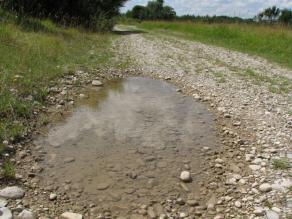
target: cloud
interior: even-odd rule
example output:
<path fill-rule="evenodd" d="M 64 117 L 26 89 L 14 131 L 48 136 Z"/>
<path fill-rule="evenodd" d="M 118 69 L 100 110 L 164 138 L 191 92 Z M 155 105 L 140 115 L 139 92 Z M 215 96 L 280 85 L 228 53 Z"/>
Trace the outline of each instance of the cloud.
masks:
<path fill-rule="evenodd" d="M 275 5 L 281 8 L 292 8 L 292 0 L 165 0 L 165 4 L 172 6 L 176 11 L 178 15 L 188 14 L 203 15 L 223 15 L 244 17 L 245 18 L 252 17 L 257 14 L 265 8 Z M 129 0 L 126 4 L 122 11 L 124 12 L 130 9 L 136 5 L 146 5 L 149 0 Z"/>

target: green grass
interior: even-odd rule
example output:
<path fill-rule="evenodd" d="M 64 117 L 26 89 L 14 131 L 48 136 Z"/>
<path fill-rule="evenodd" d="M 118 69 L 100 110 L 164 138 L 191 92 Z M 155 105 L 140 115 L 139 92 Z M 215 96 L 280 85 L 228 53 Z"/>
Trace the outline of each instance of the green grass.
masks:
<path fill-rule="evenodd" d="M 16 173 L 14 165 L 10 160 L 5 160 L 2 166 L 2 176 L 6 179 L 14 179 L 15 177 L 15 173 Z"/>
<path fill-rule="evenodd" d="M 274 93 L 289 93 L 292 89 L 292 81 L 284 77 L 279 76 L 273 77 L 269 77 L 265 75 L 261 74 L 258 73 L 251 69 L 248 69 L 244 72 L 239 72 L 240 75 L 248 78 L 253 80 L 255 84 L 267 83 L 268 85 L 269 90 Z"/>
<path fill-rule="evenodd" d="M 33 19 L 19 19 L 0 10 L 0 143 L 5 139 L 18 139 L 26 129 L 27 123 L 32 116 L 32 112 L 34 108 L 41 107 L 45 102 L 48 93 L 47 89 L 54 80 L 64 75 L 79 69 L 88 70 L 107 64 L 111 56 L 109 48 L 111 44 L 111 34 L 99 34 L 86 31 L 82 29 L 60 27 L 47 20 L 42 21 Z"/>
<path fill-rule="evenodd" d="M 278 160 L 274 160 L 272 164 L 274 169 L 276 169 L 287 170 L 291 168 L 291 166 L 287 160 L 281 159 L 276 159 Z"/>
<path fill-rule="evenodd" d="M 215 77 L 218 83 L 225 83 L 226 81 L 225 74 L 221 72 L 213 72 L 213 74 Z"/>
<path fill-rule="evenodd" d="M 284 26 L 276 25 L 271 26 L 254 24 L 212 24 L 188 22 L 144 22 L 140 23 L 136 23 L 137 27 L 153 31 L 170 34 L 192 40 L 224 47 L 235 50 L 263 57 L 271 61 L 276 62 L 287 67 L 292 68 L 292 29 Z"/>

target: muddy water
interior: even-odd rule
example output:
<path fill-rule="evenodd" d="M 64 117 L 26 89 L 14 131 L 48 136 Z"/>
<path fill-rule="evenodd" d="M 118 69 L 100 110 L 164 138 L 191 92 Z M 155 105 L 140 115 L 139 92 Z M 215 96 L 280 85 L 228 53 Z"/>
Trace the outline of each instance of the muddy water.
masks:
<path fill-rule="evenodd" d="M 93 88 L 87 91 L 88 99 L 80 100 L 74 111 L 62 122 L 54 126 L 45 137 L 39 138 L 38 143 L 44 145 L 48 156 L 43 163 L 45 169 L 43 173 L 43 185 L 53 187 L 56 194 L 65 194 L 76 201 L 96 205 L 98 209 L 109 209 L 120 214 L 125 213 L 137 204 L 147 204 L 152 201 L 161 201 L 170 196 L 186 196 L 190 194 L 198 194 L 198 184 L 203 176 L 200 172 L 203 168 L 202 159 L 202 147 L 218 147 L 212 116 L 202 104 L 194 102 L 192 98 L 184 96 L 176 91 L 176 88 L 164 82 L 138 77 L 109 82 L 102 88 L 98 90 Z M 182 187 L 178 177 L 181 171 L 189 168 L 193 175 L 193 182 L 186 185 L 189 191 Z"/>

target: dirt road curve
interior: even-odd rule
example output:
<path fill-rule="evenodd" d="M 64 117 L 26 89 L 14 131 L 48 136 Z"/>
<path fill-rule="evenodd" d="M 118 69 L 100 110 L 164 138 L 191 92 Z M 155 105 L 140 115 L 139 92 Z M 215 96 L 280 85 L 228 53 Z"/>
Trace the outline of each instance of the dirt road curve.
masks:
<path fill-rule="evenodd" d="M 114 42 L 118 60 L 130 61 L 132 67 L 138 69 L 143 75 L 168 80 L 178 86 L 185 93 L 193 96 L 196 100 L 205 102 L 218 118 L 218 125 L 224 146 L 219 153 L 214 155 L 210 160 L 211 168 L 206 172 L 213 175 L 206 186 L 208 190 L 206 197 L 211 200 L 207 205 L 216 218 L 244 218 L 288 218 L 292 216 L 291 172 L 289 173 L 289 165 L 292 161 L 292 91 L 291 87 L 292 71 L 286 69 L 262 59 L 237 52 L 231 51 L 225 49 L 184 40 L 160 34 L 145 33 L 123 35 Z"/>

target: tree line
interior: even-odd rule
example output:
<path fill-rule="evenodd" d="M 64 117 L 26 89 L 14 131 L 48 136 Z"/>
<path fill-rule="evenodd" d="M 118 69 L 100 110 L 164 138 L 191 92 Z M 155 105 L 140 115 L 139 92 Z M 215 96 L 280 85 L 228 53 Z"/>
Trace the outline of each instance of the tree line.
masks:
<path fill-rule="evenodd" d="M 132 18 L 140 20 L 171 20 L 175 18 L 176 18 L 176 14 L 175 10 L 171 7 L 166 5 L 164 5 L 164 0 L 157 0 L 153 1 L 149 1 L 147 5 L 146 6 L 142 6 L 138 5 L 134 6 L 132 10 L 129 10 L 126 14 L 126 16 Z"/>
<path fill-rule="evenodd" d="M 179 20 L 198 21 L 211 23 L 230 22 L 242 22 L 246 23 L 259 22 L 278 22 L 286 24 L 292 24 L 292 10 L 288 9 L 280 9 L 275 6 L 267 8 L 262 12 L 253 18 L 244 19 L 239 17 L 219 16 L 211 16 L 207 15 L 205 16 L 187 15 L 177 16 L 175 11 L 172 7 L 164 5 L 164 0 L 152 0 L 145 6 L 138 5 L 134 6 L 132 10 L 127 11 L 125 15 L 126 17 L 141 20 Z"/>
<path fill-rule="evenodd" d="M 282 10 L 280 9 L 275 6 L 264 9 L 261 13 L 259 13 L 256 17 L 256 18 L 258 21 L 265 22 L 280 22 L 286 24 L 292 24 L 292 10 L 288 9 L 284 9 Z"/>
<path fill-rule="evenodd" d="M 19 16 L 28 16 L 38 18 L 48 18 L 53 20 L 53 21 L 67 25 L 81 25 L 87 28 L 95 30 L 99 30 L 110 29 L 113 24 L 113 17 L 119 14 L 119 9 L 123 4 L 127 0 L 0 0 L 0 4 L 3 9 L 8 10 L 15 13 Z"/>

